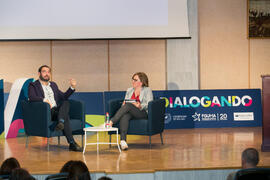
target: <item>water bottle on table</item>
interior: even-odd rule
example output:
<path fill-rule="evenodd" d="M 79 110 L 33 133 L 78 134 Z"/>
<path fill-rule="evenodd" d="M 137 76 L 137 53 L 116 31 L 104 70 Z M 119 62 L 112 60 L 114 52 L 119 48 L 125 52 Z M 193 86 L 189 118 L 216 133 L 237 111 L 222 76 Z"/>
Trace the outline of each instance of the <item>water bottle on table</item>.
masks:
<path fill-rule="evenodd" d="M 109 114 L 110 113 L 106 112 L 105 121 L 105 128 L 110 128 L 110 125 L 109 120 L 110 122 Z"/>

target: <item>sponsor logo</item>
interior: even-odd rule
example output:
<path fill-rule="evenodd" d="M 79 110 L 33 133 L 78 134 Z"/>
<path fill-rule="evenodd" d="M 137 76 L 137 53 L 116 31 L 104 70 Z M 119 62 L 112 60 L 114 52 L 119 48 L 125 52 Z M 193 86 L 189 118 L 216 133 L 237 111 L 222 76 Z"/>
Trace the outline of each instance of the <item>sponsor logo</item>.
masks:
<path fill-rule="evenodd" d="M 172 119 L 170 114 L 169 113 L 165 113 L 165 124 L 166 124 L 170 123 Z"/>
<path fill-rule="evenodd" d="M 219 119 L 220 121 L 227 120 L 228 120 L 228 116 L 227 113 L 220 113 L 219 115 L 218 113 Z"/>
<path fill-rule="evenodd" d="M 174 116 L 173 117 L 173 121 L 182 121 L 186 120 L 187 116 L 188 115 L 176 115 Z"/>
<path fill-rule="evenodd" d="M 204 121 L 217 121 L 217 117 L 216 114 L 202 114 L 201 116 L 201 120 Z"/>
<path fill-rule="evenodd" d="M 193 121 L 200 121 L 200 113 L 199 115 L 196 111 L 194 115 L 192 115 L 193 119 Z"/>
<path fill-rule="evenodd" d="M 254 113 L 252 112 L 235 112 L 233 113 L 234 117 L 234 121 L 254 121 Z"/>
<path fill-rule="evenodd" d="M 196 112 L 194 113 L 196 114 L 192 115 L 193 121 L 221 121 L 228 120 L 227 115 L 226 113 L 218 113 L 214 114 L 216 113 L 204 114 L 200 114 Z"/>
<path fill-rule="evenodd" d="M 187 115 L 173 115 L 173 116 L 169 113 L 165 113 L 165 124 L 168 124 L 172 121 L 183 121 L 187 119 Z"/>

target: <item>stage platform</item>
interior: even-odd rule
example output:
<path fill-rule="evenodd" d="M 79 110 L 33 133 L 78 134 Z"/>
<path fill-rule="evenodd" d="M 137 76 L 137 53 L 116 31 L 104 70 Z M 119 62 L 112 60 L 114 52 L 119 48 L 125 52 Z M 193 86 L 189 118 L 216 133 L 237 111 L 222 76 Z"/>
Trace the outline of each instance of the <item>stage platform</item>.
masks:
<path fill-rule="evenodd" d="M 81 160 L 86 163 L 91 173 L 119 174 L 152 173 L 159 171 L 174 171 L 199 170 L 239 169 L 241 165 L 241 153 L 245 148 L 252 147 L 258 149 L 260 154 L 260 161 L 259 166 L 266 167 L 270 167 L 270 152 L 261 152 L 262 135 L 262 131 L 261 127 L 253 127 L 249 128 L 212 128 L 165 130 L 163 135 L 164 137 L 164 145 L 161 145 L 160 136 L 156 135 L 152 137 L 152 147 L 150 148 L 147 136 L 134 136 L 128 135 L 129 150 L 120 152 L 115 144 L 110 149 L 108 145 L 100 145 L 98 153 L 95 145 L 87 146 L 86 153 L 68 151 L 68 145 L 64 137 L 61 138 L 61 143 L 59 146 L 56 138 L 50 138 L 50 151 L 47 151 L 47 139 L 38 137 L 30 137 L 28 149 L 25 146 L 26 137 L 22 137 L 0 140 L 0 155 L 1 161 L 12 156 L 18 159 L 22 167 L 27 169 L 31 174 L 40 175 L 57 173 L 65 163 L 70 160 Z M 100 140 L 108 141 L 109 136 L 105 133 L 100 134 Z M 91 134 L 87 142 L 96 142 L 96 134 Z M 77 143 L 81 144 L 81 136 L 76 136 Z M 113 136 L 113 141 L 115 140 L 115 136 Z"/>

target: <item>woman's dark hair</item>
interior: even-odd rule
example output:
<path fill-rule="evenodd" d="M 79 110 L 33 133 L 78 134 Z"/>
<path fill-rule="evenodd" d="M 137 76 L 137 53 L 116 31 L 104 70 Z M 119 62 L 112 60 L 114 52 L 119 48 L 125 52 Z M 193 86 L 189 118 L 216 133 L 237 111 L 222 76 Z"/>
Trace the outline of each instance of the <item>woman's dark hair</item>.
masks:
<path fill-rule="evenodd" d="M 35 178 L 29 174 L 29 173 L 26 169 L 20 168 L 15 168 L 17 169 L 13 169 L 10 176 L 9 180 L 35 180 Z"/>
<path fill-rule="evenodd" d="M 41 73 L 41 72 L 44 67 L 49 68 L 50 72 L 51 70 L 51 68 L 47 65 L 41 65 L 43 66 L 39 67 L 38 72 Z"/>
<path fill-rule="evenodd" d="M 143 72 L 139 72 L 135 73 L 132 77 L 132 79 L 137 75 L 142 83 L 142 86 L 145 87 L 149 87 L 148 79 L 147 75 Z"/>
<path fill-rule="evenodd" d="M 69 172 L 69 169 L 71 165 L 71 164 L 75 161 L 71 160 L 67 162 L 63 165 L 63 166 L 60 171 L 60 173 L 64 173 Z"/>
<path fill-rule="evenodd" d="M 7 175 L 11 174 L 12 170 L 18 168 L 20 168 L 20 165 L 17 159 L 13 157 L 6 159 L 2 164 L 0 168 L 0 174 L 3 175 Z"/>
<path fill-rule="evenodd" d="M 68 169 L 69 169 L 68 174 L 68 178 L 66 179 L 73 180 L 91 180 L 90 173 L 85 163 L 81 161 L 73 161 L 70 165 Z"/>

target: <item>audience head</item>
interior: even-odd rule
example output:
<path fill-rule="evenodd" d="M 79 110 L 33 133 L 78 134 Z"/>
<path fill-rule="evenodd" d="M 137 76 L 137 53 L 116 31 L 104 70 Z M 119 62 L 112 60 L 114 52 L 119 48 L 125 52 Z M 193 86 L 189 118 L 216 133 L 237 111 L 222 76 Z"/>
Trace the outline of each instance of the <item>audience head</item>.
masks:
<path fill-rule="evenodd" d="M 2 164 L 0 170 L 0 174 L 3 175 L 10 175 L 13 169 L 20 168 L 20 165 L 17 159 L 13 157 L 6 159 Z"/>
<path fill-rule="evenodd" d="M 104 177 L 101 177 L 97 180 L 113 180 L 109 177 L 103 176 Z"/>
<path fill-rule="evenodd" d="M 72 163 L 71 161 L 67 168 L 68 170 L 68 178 L 66 179 L 75 180 L 91 180 L 90 173 L 87 167 L 84 162 L 80 161 L 73 161 Z M 67 164 L 66 162 L 65 166 Z"/>
<path fill-rule="evenodd" d="M 17 169 L 13 169 L 10 176 L 9 180 L 35 180 L 35 178 L 34 178 L 30 175 L 28 171 L 22 168 L 15 168 Z"/>
<path fill-rule="evenodd" d="M 245 149 L 242 153 L 242 167 L 243 169 L 250 168 L 255 168 L 257 165 L 259 161 L 259 154 L 257 150 L 253 148 L 249 148 Z"/>
<path fill-rule="evenodd" d="M 63 166 L 60 171 L 60 173 L 68 173 L 69 172 L 69 168 L 74 161 L 73 160 L 69 160 L 71 161 L 66 162 Z"/>
<path fill-rule="evenodd" d="M 141 83 L 142 88 L 143 87 L 147 87 L 149 86 L 148 79 L 147 75 L 143 72 L 138 72 L 136 73 L 132 76 L 133 84 L 134 87 L 134 83 Z"/>

